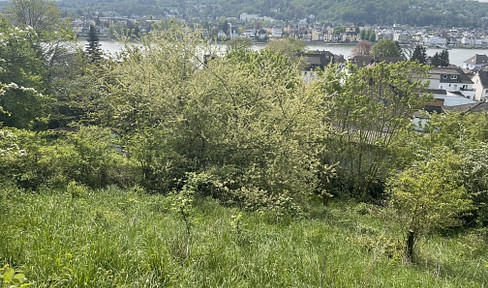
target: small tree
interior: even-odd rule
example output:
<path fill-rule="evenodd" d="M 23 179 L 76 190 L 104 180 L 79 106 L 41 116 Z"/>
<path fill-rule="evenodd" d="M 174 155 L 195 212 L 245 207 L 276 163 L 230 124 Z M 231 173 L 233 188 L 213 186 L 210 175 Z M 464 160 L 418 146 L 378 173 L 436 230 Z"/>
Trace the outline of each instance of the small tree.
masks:
<path fill-rule="evenodd" d="M 433 57 L 432 63 L 430 63 L 434 66 L 441 66 L 445 67 L 449 66 L 449 54 L 447 50 L 445 49 L 441 51 L 443 52 L 437 52 Z"/>
<path fill-rule="evenodd" d="M 371 52 L 371 48 L 372 46 L 370 42 L 368 41 L 362 40 L 364 41 L 361 41 L 353 48 L 351 52 L 351 56 L 369 56 Z"/>
<path fill-rule="evenodd" d="M 412 132 L 410 119 L 414 112 L 423 107 L 432 98 L 427 94 L 418 95 L 426 87 L 422 80 L 428 67 L 412 62 L 400 62 L 388 65 L 381 63 L 371 68 L 359 68 L 351 67 L 347 75 L 342 75 L 332 68 L 325 70 L 322 78 L 317 81 L 314 88 L 324 99 L 323 110 L 328 128 L 324 138 L 324 146 L 328 148 L 323 155 L 322 162 L 332 164 L 338 163 L 337 168 L 337 177 L 332 182 L 332 189 L 338 193 L 349 192 L 359 199 L 365 200 L 382 195 L 384 181 L 402 165 Z"/>
<path fill-rule="evenodd" d="M 473 207 L 461 179 L 461 166 L 462 162 L 460 158 L 454 154 L 447 151 L 441 154 L 432 155 L 430 159 L 416 163 L 406 170 L 396 175 L 390 182 L 391 188 L 391 204 L 395 208 L 403 215 L 403 219 L 406 231 L 408 232 L 406 249 L 408 259 L 411 260 L 413 255 L 415 241 L 419 235 L 431 232 L 437 229 L 452 227 L 460 224 L 459 216 Z"/>
<path fill-rule="evenodd" d="M 373 56 L 380 57 L 401 57 L 400 51 L 399 51 L 395 42 L 389 39 L 382 39 L 372 47 L 371 51 L 371 55 Z"/>
<path fill-rule="evenodd" d="M 246 37 L 240 37 L 226 42 L 226 46 L 227 45 L 229 49 L 233 49 L 240 46 L 243 47 L 250 47 L 252 44 L 252 40 Z"/>
<path fill-rule="evenodd" d="M 366 30 L 364 29 L 360 31 L 360 39 L 362 40 L 366 40 Z"/>
<path fill-rule="evenodd" d="M 425 64 L 427 56 L 426 55 L 426 49 L 425 47 L 421 45 L 417 45 L 414 50 L 412 55 L 410 59 L 412 61 L 417 61 L 422 64 Z"/>
<path fill-rule="evenodd" d="M 101 59 L 102 52 L 101 49 L 101 45 L 99 42 L 98 34 L 94 25 L 90 25 L 88 37 L 88 43 L 86 46 L 86 51 L 91 61 L 93 62 L 97 61 Z"/>
<path fill-rule="evenodd" d="M 56 26 L 60 25 L 60 17 L 61 11 L 56 6 L 56 1 L 52 0 L 11 0 L 7 9 L 10 17 L 15 24 L 23 24 L 31 27 L 39 34 L 49 31 L 53 31 L 57 29 Z"/>
<path fill-rule="evenodd" d="M 371 31 L 370 36 L 369 34 L 368 40 L 374 42 L 372 41 L 376 41 L 376 35 L 374 31 Z"/>
<path fill-rule="evenodd" d="M 443 49 L 441 53 L 440 54 L 440 65 L 445 67 L 449 66 L 450 63 L 449 58 L 449 53 L 447 49 Z"/>

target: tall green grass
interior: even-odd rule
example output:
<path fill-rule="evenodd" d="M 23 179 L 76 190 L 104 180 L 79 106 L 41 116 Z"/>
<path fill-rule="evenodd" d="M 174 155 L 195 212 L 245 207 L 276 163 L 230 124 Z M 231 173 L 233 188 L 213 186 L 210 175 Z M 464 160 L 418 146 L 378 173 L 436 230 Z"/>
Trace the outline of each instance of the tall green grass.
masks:
<path fill-rule="evenodd" d="M 115 188 L 93 191 L 83 188 L 75 193 L 60 193 L 49 191 L 34 193 L 4 189 L 0 198 L 0 266 L 7 263 L 23 271 L 34 287 L 488 287 L 488 248 L 481 234 L 472 232 L 442 237 L 437 235 L 421 241 L 414 265 L 405 263 L 402 256 L 402 229 L 395 224 L 395 218 L 388 211 L 364 204 L 332 203 L 331 207 L 316 207 L 310 217 L 299 219 L 276 218 L 272 213 L 245 212 L 223 206 L 211 199 L 196 201 L 191 234 L 187 234 L 185 225 L 172 210 L 169 198 L 157 195 L 147 195 L 137 190 L 122 191 Z M 242 213 L 241 219 L 231 217 Z"/>

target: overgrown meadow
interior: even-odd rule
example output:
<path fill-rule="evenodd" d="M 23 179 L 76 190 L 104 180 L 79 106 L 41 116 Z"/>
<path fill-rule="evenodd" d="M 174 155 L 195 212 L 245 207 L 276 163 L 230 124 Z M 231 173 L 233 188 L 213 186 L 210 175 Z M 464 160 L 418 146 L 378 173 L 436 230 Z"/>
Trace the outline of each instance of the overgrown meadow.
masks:
<path fill-rule="evenodd" d="M 67 40 L 1 21 L 0 50 L 1 112 L 0 123 L 0 284 L 6 287 L 267 287 L 487 287 L 488 276 L 488 208 L 488 153 L 487 114 L 462 114 L 422 115 L 429 120 L 421 133 L 413 130 L 411 117 L 432 100 L 422 79 L 431 67 L 410 61 L 359 68 L 350 65 L 332 66 L 313 74 L 309 82 L 300 74 L 302 45 L 289 39 L 256 52 L 236 44 L 223 55 L 191 29 L 181 24 L 155 30 L 139 40 L 143 46 L 131 47 L 113 58 L 101 56 L 95 35 L 90 40 L 89 51 L 74 51 L 62 45 L 40 45 Z"/>
<path fill-rule="evenodd" d="M 419 241 L 419 255 L 414 264 L 405 263 L 401 233 L 402 228 L 390 212 L 371 204 L 339 203 L 333 202 L 326 208 L 318 205 L 310 216 L 299 219 L 279 216 L 271 211 L 249 212 L 227 207 L 212 199 L 196 200 L 191 216 L 191 228 L 188 233 L 179 212 L 174 209 L 176 199 L 159 195 L 149 195 L 137 189 L 123 191 L 113 187 L 97 191 L 70 186 L 71 191 L 40 191 L 35 193 L 12 190 L 8 193 L 8 203 L 2 202 L 2 234 L 0 248 L 2 260 L 23 271 L 28 281 L 38 287 L 294 287 L 483 287 L 487 285 L 487 267 L 488 253 L 482 233 L 476 231 L 430 236 Z M 71 192 L 77 190 L 75 197 Z"/>

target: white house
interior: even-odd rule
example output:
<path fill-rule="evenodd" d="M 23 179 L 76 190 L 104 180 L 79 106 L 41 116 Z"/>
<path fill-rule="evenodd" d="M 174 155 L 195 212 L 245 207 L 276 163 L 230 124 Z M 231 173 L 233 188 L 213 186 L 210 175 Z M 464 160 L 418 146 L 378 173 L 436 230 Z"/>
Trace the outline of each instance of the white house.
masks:
<path fill-rule="evenodd" d="M 461 68 L 453 67 L 436 67 L 431 70 L 429 76 L 424 80 L 429 80 L 429 85 L 428 89 L 439 89 L 447 91 L 447 95 L 461 95 L 469 99 L 474 99 L 475 93 L 474 94 L 473 82 L 462 70 Z"/>
<path fill-rule="evenodd" d="M 271 33 L 271 36 L 274 38 L 281 38 L 283 33 L 283 29 L 282 26 L 273 26 Z"/>
<path fill-rule="evenodd" d="M 430 36 L 425 38 L 424 42 L 426 45 L 435 46 L 446 46 L 447 44 L 447 39 L 443 37 L 435 36 Z"/>
<path fill-rule="evenodd" d="M 241 13 L 239 19 L 240 17 L 240 20 L 247 22 L 255 20 L 258 20 L 260 18 L 259 15 L 255 14 Z"/>
<path fill-rule="evenodd" d="M 488 99 L 488 71 L 482 70 L 481 70 L 477 72 L 477 73 L 472 79 L 474 83 L 473 88 L 474 86 L 475 94 L 474 99 L 478 101 L 482 101 L 486 102 Z"/>
<path fill-rule="evenodd" d="M 244 38 L 245 37 L 252 39 L 255 39 L 256 35 L 256 31 L 254 30 L 245 30 L 245 32 L 244 30 L 242 34 Z"/>

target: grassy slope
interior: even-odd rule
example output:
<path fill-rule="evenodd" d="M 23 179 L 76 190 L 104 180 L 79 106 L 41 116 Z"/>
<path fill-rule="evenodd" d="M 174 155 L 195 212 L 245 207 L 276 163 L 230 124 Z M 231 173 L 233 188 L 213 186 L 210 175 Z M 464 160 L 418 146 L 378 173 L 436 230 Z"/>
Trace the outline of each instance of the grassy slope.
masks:
<path fill-rule="evenodd" d="M 0 264 L 9 263 L 24 270 L 28 279 L 39 287 L 286 287 L 486 287 L 488 283 L 488 247 L 477 234 L 465 234 L 448 238 L 434 237 L 420 245 L 421 252 L 416 264 L 410 265 L 403 263 L 399 241 L 400 231 L 385 211 L 363 205 L 333 203 L 328 209 L 318 208 L 310 219 L 276 222 L 271 214 L 243 212 L 241 233 L 233 229 L 231 217 L 237 210 L 223 207 L 211 200 L 200 201 L 197 205 L 192 238 L 185 235 L 184 225 L 170 209 L 170 204 L 165 197 L 146 195 L 109 189 L 104 191 L 91 192 L 74 199 L 68 194 L 43 193 L 39 195 L 10 192 L 3 201 L 0 195 Z"/>

